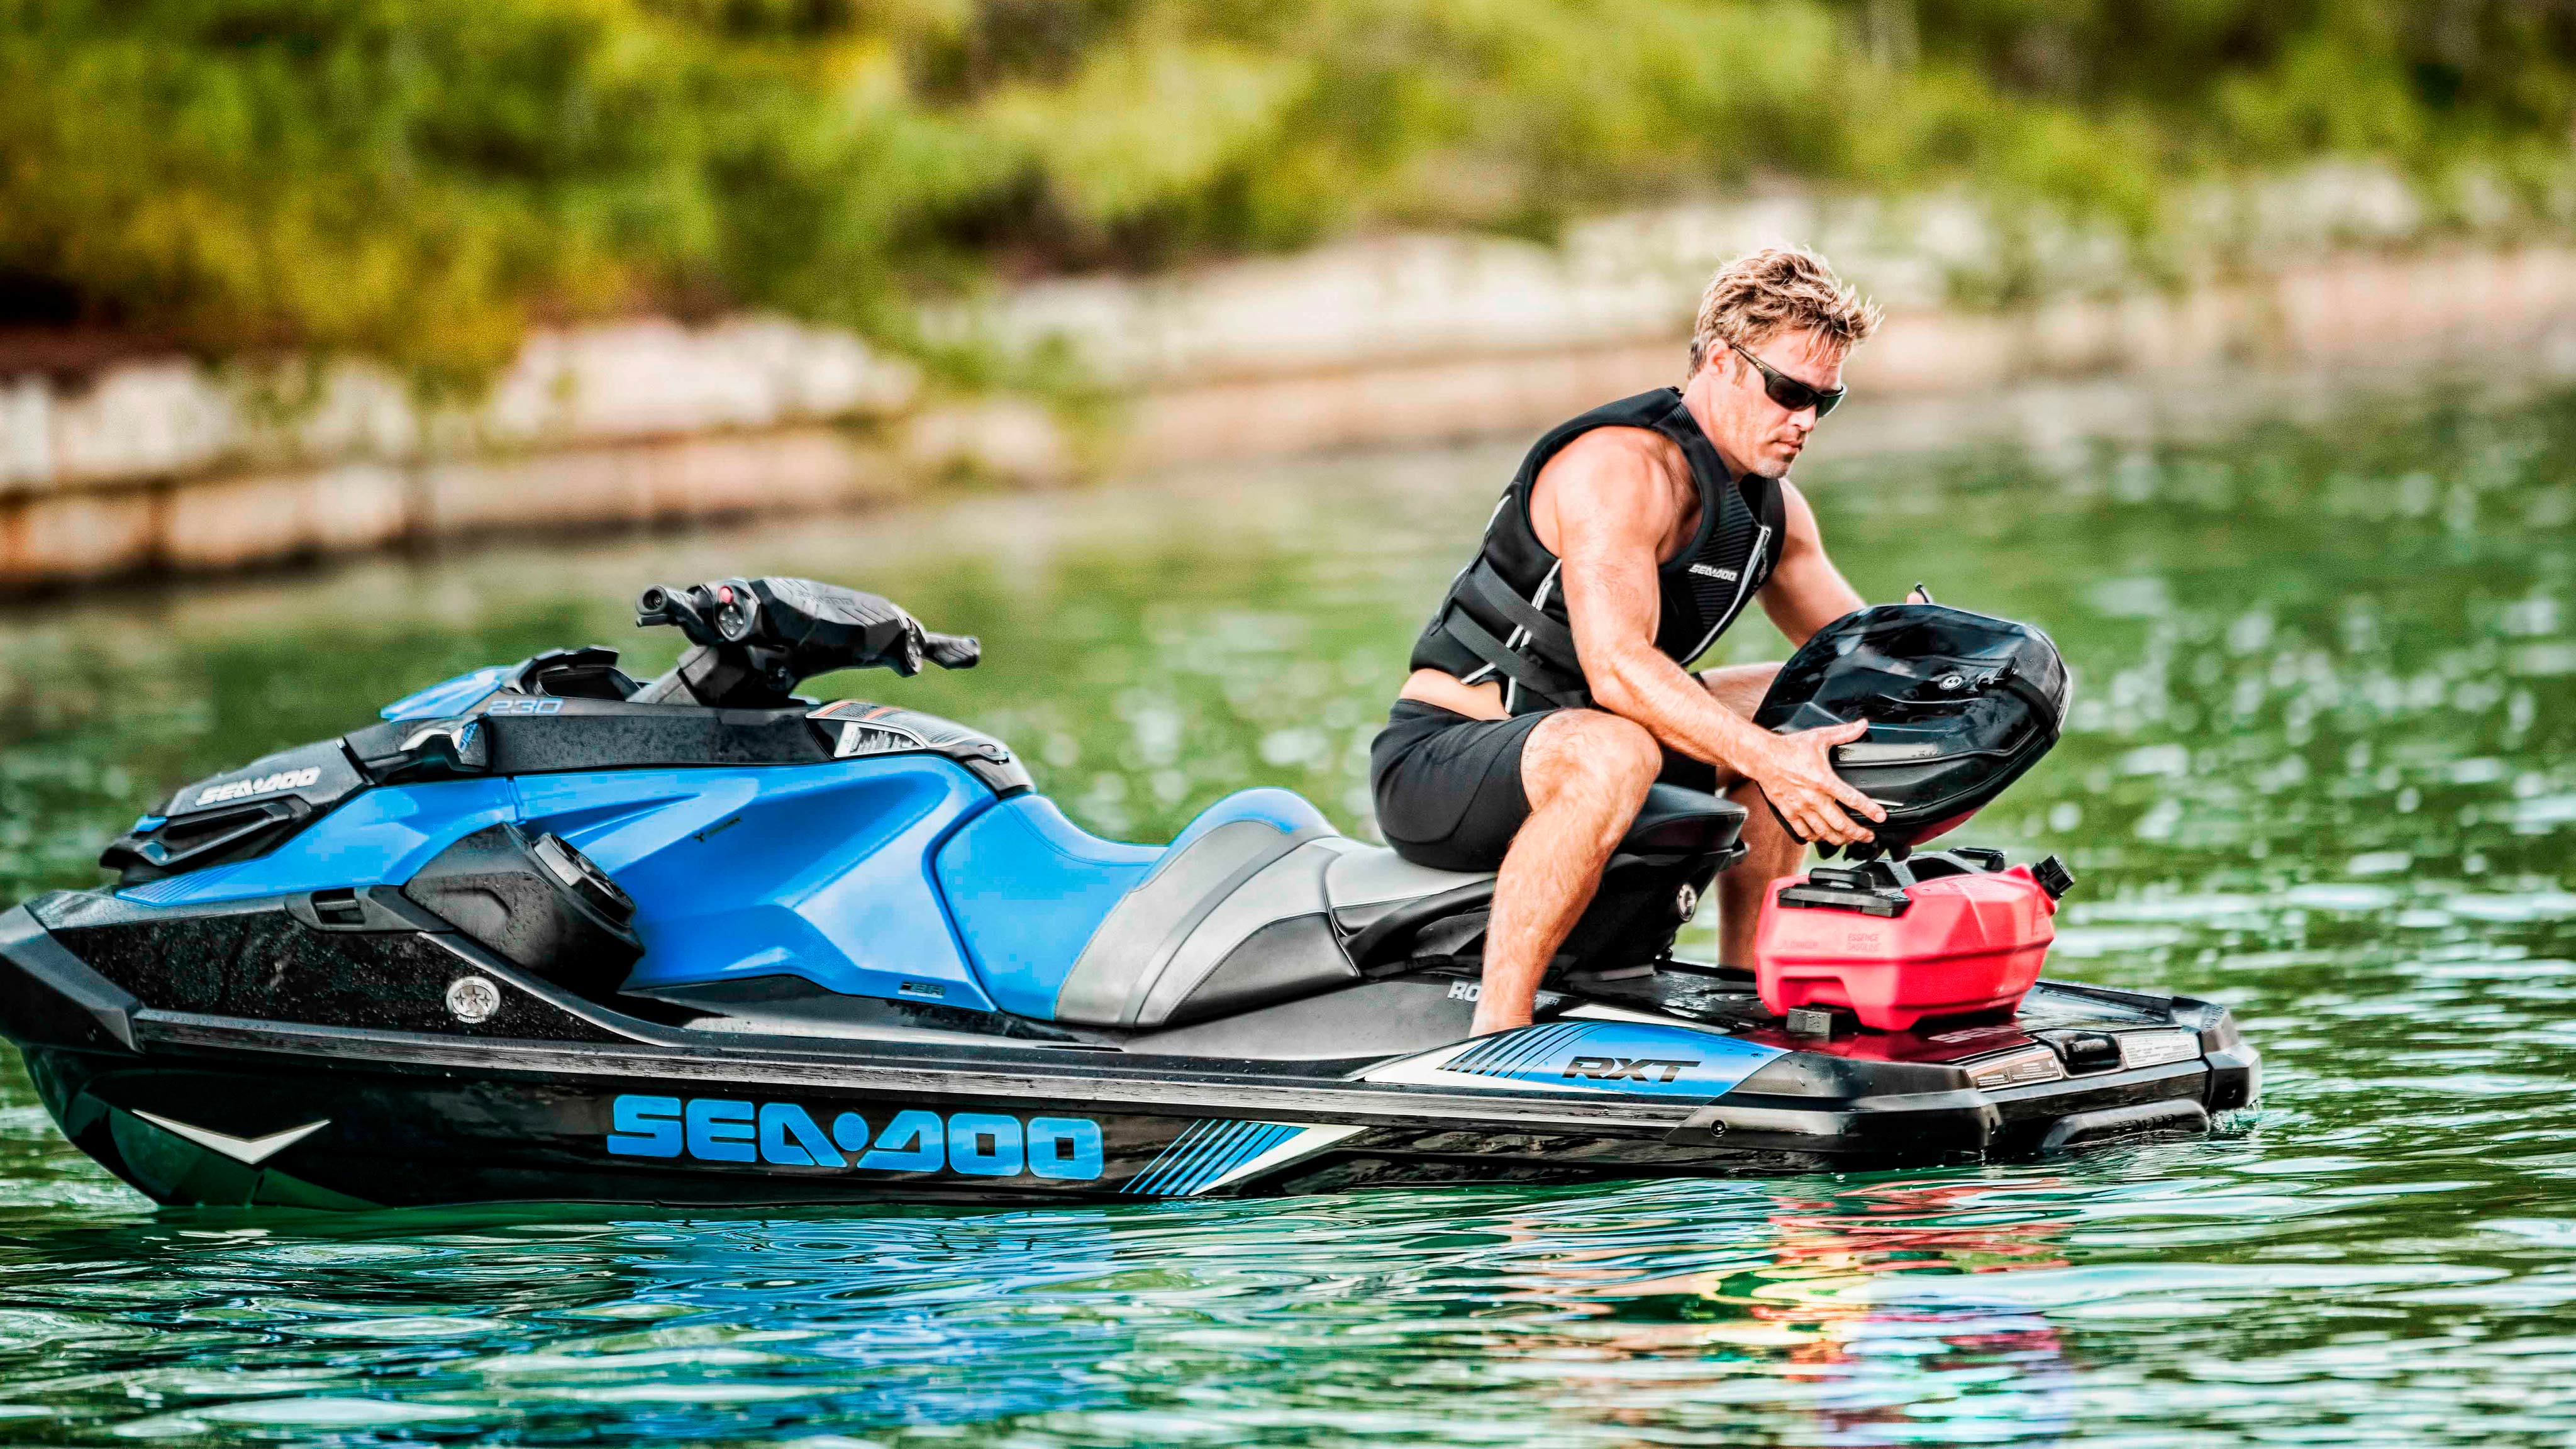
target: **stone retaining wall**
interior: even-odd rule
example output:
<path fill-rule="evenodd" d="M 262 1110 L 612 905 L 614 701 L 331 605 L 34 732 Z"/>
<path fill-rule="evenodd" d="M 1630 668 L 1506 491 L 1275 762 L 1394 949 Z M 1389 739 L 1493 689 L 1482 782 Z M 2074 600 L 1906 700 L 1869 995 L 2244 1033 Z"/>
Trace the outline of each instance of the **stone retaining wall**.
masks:
<path fill-rule="evenodd" d="M 1926 308 L 1893 309 L 1881 334 L 1855 354 L 1846 378 L 1864 396 L 1976 395 L 2023 379 L 2202 370 L 2313 370 L 2392 363 L 2459 363 L 2492 353 L 2520 353 L 2576 330 L 2576 249 L 2332 257 L 2263 277 L 2180 292 L 2067 300 L 2009 315 Z M 1675 325 L 1650 338 L 1522 352 L 1473 352 L 1385 364 L 1143 386 L 1130 407 L 1126 437 L 1131 462 L 1152 465 L 1536 431 L 1607 399 L 1678 381 L 1687 361 L 1686 328 Z"/>
<path fill-rule="evenodd" d="M 2439 246 L 2420 238 L 2406 251 L 2301 244 L 2229 278 L 2175 291 L 2123 285 L 2076 246 L 2050 302 L 2002 313 L 1944 305 L 1943 248 L 1974 250 L 1962 221 L 1789 199 L 1606 219 L 1549 249 L 1503 239 L 1386 238 L 1154 281 L 1072 281 L 1031 286 L 944 321 L 1002 348 L 1067 340 L 1117 401 L 1104 437 L 1079 437 L 1025 399 L 952 405 L 928 397 L 918 371 L 844 333 L 754 317 L 694 330 L 652 319 L 540 335 L 487 394 L 469 406 L 426 404 L 380 367 L 207 368 L 174 359 L 122 364 L 85 378 L 0 377 L 0 589 L 152 571 L 210 571 L 492 531 L 630 526 L 766 511 L 840 508 L 897 497 L 960 468 L 1022 481 L 1062 479 L 1086 456 L 1097 466 L 1145 468 L 1534 431 L 1605 399 L 1678 379 L 1696 289 L 1716 260 L 1765 241 L 1814 240 L 1892 309 L 1888 328 L 1853 360 L 1851 384 L 1870 396 L 1975 398 L 2023 378 L 2469 360 L 2576 337 L 2576 248 Z"/>

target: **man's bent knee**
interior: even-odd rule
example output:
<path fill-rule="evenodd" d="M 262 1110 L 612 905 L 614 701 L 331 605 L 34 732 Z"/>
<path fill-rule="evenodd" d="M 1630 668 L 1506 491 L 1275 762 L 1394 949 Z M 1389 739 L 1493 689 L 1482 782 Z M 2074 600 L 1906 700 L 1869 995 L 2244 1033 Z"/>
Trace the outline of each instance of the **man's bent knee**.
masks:
<path fill-rule="evenodd" d="M 1617 796 L 1641 798 L 1662 768 L 1661 749 L 1649 731 L 1631 720 L 1596 710 L 1567 710 L 1550 714 L 1533 732 L 1523 757 L 1524 787 L 1535 806 L 1542 798 L 1570 785 L 1585 786 Z"/>

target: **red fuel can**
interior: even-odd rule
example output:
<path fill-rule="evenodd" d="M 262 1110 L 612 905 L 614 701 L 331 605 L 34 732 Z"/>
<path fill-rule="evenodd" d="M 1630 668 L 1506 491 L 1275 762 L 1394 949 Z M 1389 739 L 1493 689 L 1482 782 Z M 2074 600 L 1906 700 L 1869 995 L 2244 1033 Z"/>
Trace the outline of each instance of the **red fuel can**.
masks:
<path fill-rule="evenodd" d="M 1847 1007 L 1869 1028 L 1900 1032 L 1924 1018 L 2010 1009 L 2034 984 L 2054 934 L 2052 916 L 2072 877 L 2056 859 L 2006 869 L 2001 852 L 1960 848 L 1841 869 L 1823 868 L 1773 883 L 1757 924 L 1755 975 L 1762 1002 L 1775 1014 L 1801 1006 Z"/>

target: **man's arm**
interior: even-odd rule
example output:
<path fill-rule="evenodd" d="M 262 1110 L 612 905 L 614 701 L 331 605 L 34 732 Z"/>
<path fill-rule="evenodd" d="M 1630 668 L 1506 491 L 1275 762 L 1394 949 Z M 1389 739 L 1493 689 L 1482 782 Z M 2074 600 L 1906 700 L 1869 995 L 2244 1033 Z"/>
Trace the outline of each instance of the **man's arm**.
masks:
<path fill-rule="evenodd" d="M 1865 601 L 1840 573 L 1823 548 L 1819 527 L 1811 507 L 1794 486 L 1783 479 L 1784 529 L 1779 560 L 1758 597 L 1768 617 L 1794 647 L 1801 646 L 1822 626 L 1865 606 Z"/>
<path fill-rule="evenodd" d="M 1596 707 L 1634 720 L 1675 751 L 1731 770 L 1757 783 L 1791 826 L 1807 839 L 1842 844 L 1871 838 L 1836 802 L 1872 820 L 1884 819 L 1884 811 L 1832 771 L 1826 759 L 1830 748 L 1866 733 L 1862 722 L 1782 737 L 1759 729 L 1720 704 L 1682 667 L 1652 645 L 1659 617 L 1659 552 L 1676 521 L 1675 494 L 1657 439 L 1634 430 L 1604 428 L 1584 435 L 1550 461 L 1543 476 L 1562 561 L 1561 583 L 1579 659 Z"/>

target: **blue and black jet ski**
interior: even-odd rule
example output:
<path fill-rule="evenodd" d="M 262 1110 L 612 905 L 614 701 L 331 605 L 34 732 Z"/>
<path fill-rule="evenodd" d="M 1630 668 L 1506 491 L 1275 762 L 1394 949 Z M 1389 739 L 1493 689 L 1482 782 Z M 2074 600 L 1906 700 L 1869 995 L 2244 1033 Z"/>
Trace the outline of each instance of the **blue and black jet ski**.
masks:
<path fill-rule="evenodd" d="M 114 886 L 46 894 L 0 915 L 0 1022 L 67 1137 L 161 1203 L 348 1207 L 528 1200 L 664 1203 L 1164 1197 L 1802 1170 L 2030 1154 L 2207 1123 L 2255 1094 L 2257 1062 L 2221 1007 L 2187 999 L 2045 983 L 2009 1015 L 1884 1034 L 1767 1014 L 1745 973 L 1673 958 L 1674 934 L 1739 847 L 1733 803 L 1657 785 L 1521 1031 L 1469 1038 L 1492 876 L 1431 871 L 1336 832 L 1306 800 L 1273 788 L 1223 798 L 1162 847 L 1101 841 L 1066 820 L 1002 740 L 899 705 L 799 699 L 802 681 L 848 668 L 973 665 L 976 641 L 933 634 L 884 598 L 789 577 L 646 590 L 638 623 L 679 628 L 691 646 L 669 674 L 639 683 L 602 647 L 559 650 L 440 683 L 384 709 L 381 722 L 187 786 L 105 851 Z"/>

